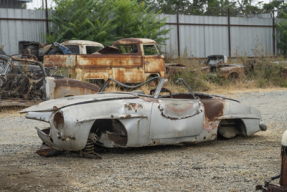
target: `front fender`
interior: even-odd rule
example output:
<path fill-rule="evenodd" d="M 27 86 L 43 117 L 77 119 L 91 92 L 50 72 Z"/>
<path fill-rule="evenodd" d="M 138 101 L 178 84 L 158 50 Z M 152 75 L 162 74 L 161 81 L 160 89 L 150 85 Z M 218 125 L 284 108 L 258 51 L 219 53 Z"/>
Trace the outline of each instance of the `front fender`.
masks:
<path fill-rule="evenodd" d="M 131 140 L 133 141 L 128 143 L 133 146 L 147 143 L 147 138 L 142 139 L 142 134 L 147 135 L 148 130 L 149 127 L 147 119 L 149 118 L 151 108 L 151 104 L 140 99 L 131 99 L 124 100 L 120 99 L 120 100 L 105 101 L 76 105 L 60 109 L 51 116 L 50 121 L 51 130 L 50 132 L 50 136 L 57 147 L 57 149 L 64 150 L 76 151 L 80 150 L 84 148 L 87 142 L 89 135 L 91 129 L 95 121 L 99 119 L 117 119 L 122 122 L 125 127 L 127 131 L 128 138 L 129 138 L 129 134 L 138 135 L 139 139 L 137 140 Z"/>
<path fill-rule="evenodd" d="M 74 116 L 65 115 L 65 111 L 59 110 L 59 111 L 53 114 L 50 119 L 50 124 L 51 128 L 49 136 L 52 140 L 53 144 L 52 146 L 57 146 L 56 149 L 61 150 L 78 151 L 84 148 L 86 145 L 88 138 L 90 130 L 93 124 L 93 121 L 81 122 L 76 122 Z M 64 118 L 63 124 L 61 127 L 60 125 L 57 121 L 55 117 L 58 114 L 62 114 Z"/>

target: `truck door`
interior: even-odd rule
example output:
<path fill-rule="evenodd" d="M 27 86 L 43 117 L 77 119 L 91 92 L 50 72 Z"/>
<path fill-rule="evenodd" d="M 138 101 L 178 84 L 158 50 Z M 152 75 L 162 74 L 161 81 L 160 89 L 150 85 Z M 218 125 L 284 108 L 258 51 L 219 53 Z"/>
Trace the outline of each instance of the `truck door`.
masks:
<path fill-rule="evenodd" d="M 143 44 L 143 52 L 144 50 L 143 57 L 144 65 L 145 69 L 145 73 L 161 74 L 159 75 L 162 77 L 164 77 L 165 73 L 164 58 L 161 54 L 156 44 Z"/>
<path fill-rule="evenodd" d="M 123 83 L 142 83 L 143 81 L 143 74 L 144 74 L 142 61 L 142 57 L 138 50 L 139 50 L 139 45 L 137 44 L 126 44 L 124 45 L 120 45 L 116 46 L 120 49 L 121 54 L 114 55 L 110 55 L 114 57 L 114 58 L 113 62 L 111 66 L 113 71 L 113 78 Z"/>

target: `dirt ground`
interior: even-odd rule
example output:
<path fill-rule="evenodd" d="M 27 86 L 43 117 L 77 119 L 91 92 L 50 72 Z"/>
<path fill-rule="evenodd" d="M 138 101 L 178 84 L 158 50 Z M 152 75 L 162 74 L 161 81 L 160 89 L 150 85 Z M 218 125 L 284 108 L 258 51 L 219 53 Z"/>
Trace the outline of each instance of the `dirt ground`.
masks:
<path fill-rule="evenodd" d="M 238 137 L 228 140 L 220 140 L 197 144 L 188 144 L 172 146 L 165 146 L 112 150 L 101 152 L 102 160 L 87 159 L 68 152 L 55 157 L 39 157 L 35 152 L 41 144 L 34 126 L 41 128 L 46 127 L 46 123 L 28 120 L 16 113 L 6 114 L 0 114 L 0 191 L 103 191 L 233 191 L 254 191 L 257 184 L 262 184 L 271 177 L 280 174 L 280 142 L 283 133 L 286 129 L 287 102 L 287 90 L 279 90 L 281 91 L 237 93 L 232 95 L 244 103 L 257 107 L 261 112 L 263 120 L 268 126 L 268 131 L 257 133 L 249 137 Z M 273 183 L 278 184 L 278 180 Z"/>

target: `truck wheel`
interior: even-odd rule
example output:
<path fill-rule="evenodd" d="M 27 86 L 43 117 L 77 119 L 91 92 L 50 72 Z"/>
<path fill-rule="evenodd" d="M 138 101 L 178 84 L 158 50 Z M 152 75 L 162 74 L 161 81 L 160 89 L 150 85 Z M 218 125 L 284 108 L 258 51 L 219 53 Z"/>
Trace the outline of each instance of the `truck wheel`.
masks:
<path fill-rule="evenodd" d="M 63 53 L 61 50 L 57 49 L 51 49 L 48 53 L 48 55 L 60 54 L 64 54 Z"/>

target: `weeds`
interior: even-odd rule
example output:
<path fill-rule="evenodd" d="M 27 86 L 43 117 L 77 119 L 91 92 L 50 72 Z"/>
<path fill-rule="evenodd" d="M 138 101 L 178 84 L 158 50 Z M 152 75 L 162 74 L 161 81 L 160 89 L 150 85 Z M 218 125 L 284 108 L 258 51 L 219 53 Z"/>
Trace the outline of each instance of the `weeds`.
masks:
<path fill-rule="evenodd" d="M 222 89 L 231 90 L 236 89 L 240 89 L 280 87 L 287 87 L 287 63 L 283 57 L 276 57 L 276 59 L 272 57 L 260 57 L 256 59 L 249 59 L 245 56 L 243 57 L 238 57 L 231 62 L 234 64 L 240 64 L 244 65 L 244 71 L 240 77 L 232 80 L 223 76 L 221 70 L 216 69 L 216 72 L 209 72 L 205 73 L 205 65 L 201 64 L 203 60 L 193 59 L 180 59 L 180 63 L 186 65 L 188 69 L 172 74 L 168 75 L 169 80 L 174 81 L 178 78 L 183 78 L 194 91 L 209 91 Z"/>

